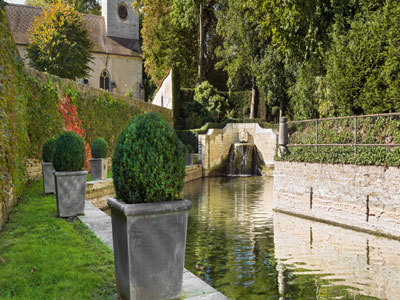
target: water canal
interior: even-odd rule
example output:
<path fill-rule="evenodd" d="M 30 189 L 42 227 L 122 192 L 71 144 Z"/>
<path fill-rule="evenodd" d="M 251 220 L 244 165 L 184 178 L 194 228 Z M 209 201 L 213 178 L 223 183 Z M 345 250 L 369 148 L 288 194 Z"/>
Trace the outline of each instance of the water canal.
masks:
<path fill-rule="evenodd" d="M 400 299 L 400 242 L 321 223 L 277 213 L 272 211 L 272 196 L 273 178 L 265 177 L 229 177 L 225 178 L 206 178 L 184 184 L 183 197 L 194 202 L 189 217 L 185 267 L 231 299 Z"/>

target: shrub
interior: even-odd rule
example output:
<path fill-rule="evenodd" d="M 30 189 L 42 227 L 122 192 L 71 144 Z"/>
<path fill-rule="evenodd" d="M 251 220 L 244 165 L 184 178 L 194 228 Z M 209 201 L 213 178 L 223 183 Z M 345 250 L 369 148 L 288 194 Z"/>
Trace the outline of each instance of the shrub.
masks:
<path fill-rule="evenodd" d="M 103 138 L 99 138 L 94 141 L 91 149 L 91 153 L 93 158 L 106 158 L 108 154 L 108 144 Z"/>
<path fill-rule="evenodd" d="M 73 132 L 65 132 L 58 137 L 54 146 L 53 163 L 54 169 L 57 171 L 77 171 L 82 170 L 85 163 L 86 158 L 85 145 L 83 140 L 80 136 Z"/>
<path fill-rule="evenodd" d="M 218 94 L 217 90 L 207 81 L 204 81 L 195 89 L 194 100 L 202 105 L 210 112 L 214 111 L 217 112 L 219 119 L 222 120 L 224 119 L 227 113 L 228 107 L 228 102 L 226 98 Z"/>
<path fill-rule="evenodd" d="M 174 130 L 156 113 L 147 113 L 133 118 L 130 123 L 122 132 L 118 139 L 115 149 L 112 164 L 112 171 L 114 184 L 117 198 L 127 203 L 144 203 L 170 201 L 176 200 L 183 186 L 185 171 L 185 148 L 178 138 Z"/>
<path fill-rule="evenodd" d="M 49 138 L 51 139 L 47 139 L 43 145 L 42 150 L 42 157 L 44 162 L 52 162 L 53 160 L 54 147 L 55 145 L 56 139 L 54 138 Z"/>

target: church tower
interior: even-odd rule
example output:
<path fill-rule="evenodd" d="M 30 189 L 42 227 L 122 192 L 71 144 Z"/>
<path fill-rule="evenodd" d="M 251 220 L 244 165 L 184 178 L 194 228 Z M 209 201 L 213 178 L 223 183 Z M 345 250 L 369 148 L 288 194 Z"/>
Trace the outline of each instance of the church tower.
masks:
<path fill-rule="evenodd" d="M 131 5 L 133 1 L 131 0 L 102 0 L 102 15 L 105 21 L 107 36 L 113 39 L 120 44 L 138 53 L 141 53 L 140 49 L 139 32 L 139 18 L 132 8 Z"/>

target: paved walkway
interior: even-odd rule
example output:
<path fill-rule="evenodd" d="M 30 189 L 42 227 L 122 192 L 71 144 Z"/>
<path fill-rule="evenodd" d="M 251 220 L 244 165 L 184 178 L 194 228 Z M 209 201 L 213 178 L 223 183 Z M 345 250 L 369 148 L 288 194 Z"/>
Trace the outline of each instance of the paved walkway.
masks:
<path fill-rule="evenodd" d="M 113 249 L 112 236 L 111 217 L 87 201 L 85 202 L 85 215 L 78 218 L 88 226 L 88 227 L 104 244 Z M 213 288 L 190 272 L 184 268 L 182 291 L 182 299 L 199 300 L 227 300 L 228 298 Z"/>

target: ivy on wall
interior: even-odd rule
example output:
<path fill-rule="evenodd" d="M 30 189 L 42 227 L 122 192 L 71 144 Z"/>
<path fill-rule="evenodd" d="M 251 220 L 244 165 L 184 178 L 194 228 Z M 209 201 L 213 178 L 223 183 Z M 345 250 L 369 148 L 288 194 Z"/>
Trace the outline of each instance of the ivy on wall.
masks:
<path fill-rule="evenodd" d="M 31 69 L 26 69 L 30 84 L 29 90 L 33 91 L 30 99 L 28 132 L 30 140 L 30 148 L 28 154 L 29 158 L 41 158 L 41 147 L 45 140 L 51 137 L 55 137 L 65 130 L 72 130 L 68 125 L 64 124 L 64 118 L 59 108 L 60 102 L 64 103 L 69 99 L 72 113 L 72 106 L 76 109 L 75 114 L 80 117 L 78 126 L 82 132 L 84 131 L 85 140 L 90 146 L 95 139 L 101 137 L 105 139 L 109 146 L 109 154 L 112 155 L 116 141 L 120 133 L 134 115 L 141 113 L 154 111 L 160 113 L 167 122 L 172 124 L 172 114 L 171 110 L 153 105 L 139 100 L 129 99 L 122 96 L 105 91 L 88 87 L 69 80 L 59 78 L 41 73 Z"/>
<path fill-rule="evenodd" d="M 15 45 L 9 33 L 9 28 L 7 22 L 4 2 L 0 0 L 0 104 L 0 224 L 7 219 L 9 209 L 15 198 L 21 193 L 22 187 L 26 181 L 24 160 L 26 151 L 27 136 L 26 125 L 26 100 L 24 96 L 24 91 L 21 87 L 21 80 L 22 62 L 17 54 Z"/>

